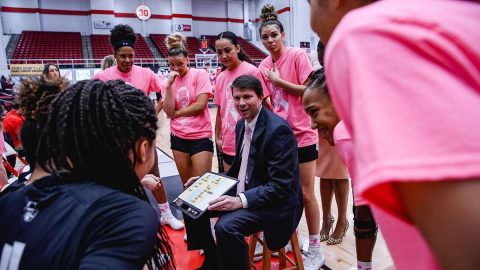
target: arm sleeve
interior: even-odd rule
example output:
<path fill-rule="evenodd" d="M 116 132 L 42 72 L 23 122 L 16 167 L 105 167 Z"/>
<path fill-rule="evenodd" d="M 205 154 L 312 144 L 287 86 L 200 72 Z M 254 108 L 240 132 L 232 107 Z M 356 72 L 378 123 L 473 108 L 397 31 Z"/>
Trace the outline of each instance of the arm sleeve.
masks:
<path fill-rule="evenodd" d="M 160 92 L 161 90 L 161 81 L 159 77 L 153 71 L 149 70 L 150 78 L 150 83 L 148 92 Z"/>
<path fill-rule="evenodd" d="M 201 94 L 209 93 L 209 96 L 212 96 L 212 86 L 208 73 L 204 70 L 198 70 L 198 71 L 195 82 L 196 97 L 197 97 Z"/>
<path fill-rule="evenodd" d="M 296 145 L 296 140 L 290 127 L 285 125 L 282 125 L 273 132 L 269 142 L 266 143 L 268 149 L 264 149 L 267 154 L 267 175 L 268 181 L 267 183 L 245 191 L 244 194 L 248 202 L 249 208 L 257 208 L 277 202 L 285 198 L 291 190 L 292 184 L 295 179 L 295 165 L 297 157 L 297 147 L 292 147 Z M 287 145 L 290 147 L 285 147 Z"/>
<path fill-rule="evenodd" d="M 429 28 L 416 24 L 386 22 L 369 25 L 357 26 L 347 15 L 345 24 L 349 23 L 350 27 L 332 37 L 327 47 L 326 58 L 326 76 L 335 107 L 353 138 L 353 152 L 355 160 L 355 175 L 358 180 L 358 188 L 360 193 L 373 204 L 402 218 L 407 216 L 401 200 L 396 192 L 397 182 L 427 181 L 442 181 L 446 179 L 467 179 L 478 174 L 479 133 L 471 130 L 478 130 L 480 115 L 474 108 L 478 108 L 478 93 L 467 83 L 473 73 L 467 57 L 459 57 L 466 54 L 461 46 L 452 46 L 452 38 L 439 28 Z M 462 119 L 461 124 L 457 120 Z"/>
<path fill-rule="evenodd" d="M 270 96 L 270 92 L 267 87 L 266 79 L 263 74 L 260 70 L 261 69 L 256 68 L 250 75 L 252 75 L 258 78 L 260 81 L 262 85 L 263 93 L 263 98 Z"/>
<path fill-rule="evenodd" d="M 296 71 L 295 69 L 296 74 L 299 84 L 304 84 L 307 80 L 309 76 L 314 69 L 313 67 L 310 59 L 306 52 L 302 50 L 297 56 L 295 63 L 295 65 Z"/>
<path fill-rule="evenodd" d="M 157 232 L 159 228 L 159 221 L 154 211 L 148 204 L 133 197 L 125 199 L 125 196 L 107 196 L 91 206 L 93 213 L 86 218 L 92 220 L 87 226 L 84 233 L 86 249 L 80 261 L 79 269 L 141 269 L 148 259 L 152 256 Z"/>

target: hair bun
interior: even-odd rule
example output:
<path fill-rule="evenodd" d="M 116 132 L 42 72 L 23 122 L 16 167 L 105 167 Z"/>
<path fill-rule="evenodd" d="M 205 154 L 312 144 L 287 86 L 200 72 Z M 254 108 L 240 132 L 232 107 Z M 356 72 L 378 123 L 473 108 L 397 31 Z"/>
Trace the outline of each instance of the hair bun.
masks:
<path fill-rule="evenodd" d="M 171 34 L 165 39 L 166 45 L 168 50 L 176 48 L 185 48 L 186 50 L 186 41 L 185 37 L 180 33 L 176 32 Z"/>
<path fill-rule="evenodd" d="M 271 4 L 265 4 L 262 8 L 260 18 L 264 20 L 264 21 L 277 20 L 278 18 L 278 14 L 275 9 L 275 7 Z"/>

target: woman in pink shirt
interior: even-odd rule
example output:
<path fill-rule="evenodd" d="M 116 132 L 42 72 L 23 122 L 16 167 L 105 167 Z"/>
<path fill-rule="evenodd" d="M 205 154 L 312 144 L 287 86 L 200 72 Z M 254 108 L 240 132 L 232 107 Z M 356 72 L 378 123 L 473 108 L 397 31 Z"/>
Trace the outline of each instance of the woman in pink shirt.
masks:
<path fill-rule="evenodd" d="M 212 137 L 212 128 L 210 116 L 208 108 L 208 100 L 212 93 L 212 85 L 208 73 L 203 69 L 188 68 L 189 60 L 185 37 L 179 33 L 173 33 L 166 38 L 168 53 L 168 57 L 170 68 L 170 72 L 167 77 L 166 85 L 163 85 L 162 92 L 162 96 L 163 108 L 166 114 L 170 118 L 171 140 L 171 147 L 177 169 L 184 184 L 191 177 L 204 174 L 212 169 L 213 144 Z M 191 227 L 191 219 L 184 215 L 184 219 L 188 234 Z M 195 247 L 188 247 L 195 250 Z"/>
<path fill-rule="evenodd" d="M 134 65 L 135 49 L 136 36 L 132 28 L 128 25 L 116 25 L 111 31 L 110 42 L 114 50 L 113 55 L 118 65 L 116 65 L 101 71 L 95 74 L 92 79 L 104 81 L 115 80 L 120 79 L 142 91 L 147 95 L 151 92 L 160 92 L 160 79 L 154 74 L 152 70 Z M 159 183 L 156 189 L 152 191 L 159 204 L 161 215 L 161 221 L 162 225 L 168 225 L 177 230 L 183 229 L 184 225 L 173 216 L 170 210 L 166 192 L 164 186 L 161 181 L 158 169 L 158 162 L 155 162 L 154 166 L 142 182 L 147 188 L 152 186 L 152 181 Z M 159 159 L 155 151 L 155 160 Z"/>
<path fill-rule="evenodd" d="M 319 207 L 314 193 L 315 161 L 318 156 L 317 148 L 318 138 L 317 131 L 311 129 L 308 115 L 304 112 L 301 101 L 307 79 L 313 68 L 308 55 L 303 50 L 296 48 L 284 47 L 285 35 L 283 25 L 277 19 L 277 13 L 272 5 L 268 4 L 262 8 L 261 17 L 263 21 L 259 30 L 261 41 L 271 55 L 262 61 L 259 68 L 266 77 L 273 112 L 287 120 L 294 132 L 298 145 L 299 169 L 303 195 L 307 225 L 309 233 L 309 249 L 304 264 L 306 269 L 318 269 L 324 259 L 320 251 L 320 239 L 319 232 L 320 220 Z M 346 227 L 346 219 L 343 223 Z"/>
<path fill-rule="evenodd" d="M 356 243 L 357 265 L 358 270 L 372 270 L 372 255 L 374 246 L 376 241 L 377 227 L 375 220 L 367 203 L 360 195 L 355 185 L 353 150 L 353 146 L 350 135 L 344 128 L 343 124 L 340 120 L 331 101 L 326 84 L 323 68 L 315 72 L 311 77 L 307 88 L 303 97 L 303 105 L 306 112 L 310 115 L 312 128 L 317 130 L 325 136 L 324 139 L 332 146 L 332 150 L 336 150 L 349 169 L 354 193 L 354 205 L 353 209 L 354 219 L 354 230 Z"/>
<path fill-rule="evenodd" d="M 414 248 L 422 247 L 425 253 L 414 253 L 408 257 L 391 252 L 398 269 L 480 269 L 480 235 L 478 231 L 480 216 L 478 212 L 480 185 L 480 85 L 479 67 L 480 57 L 478 22 L 480 7 L 477 1 L 430 0 L 414 1 L 391 0 L 385 1 L 343 1 L 339 2 L 316 0 L 312 2 L 312 27 L 327 44 L 325 64 L 332 100 L 354 143 L 355 172 L 360 193 L 370 204 L 388 245 L 408 254 Z M 420 237 L 414 240 L 406 239 L 404 231 L 417 233 Z M 408 263 L 424 264 L 408 268 Z M 391 229 L 402 226 L 402 231 Z"/>
<path fill-rule="evenodd" d="M 219 149 L 222 153 L 224 170 L 228 171 L 232 163 L 235 156 L 235 126 L 240 117 L 234 106 L 233 102 L 231 86 L 232 82 L 238 77 L 242 75 L 253 75 L 261 79 L 261 73 L 248 57 L 243 51 L 238 42 L 237 37 L 233 32 L 227 31 L 219 34 L 216 41 L 215 45 L 218 58 L 224 67 L 222 71 L 218 76 L 216 80 L 216 91 L 214 97 L 214 103 L 218 106 L 215 125 L 215 133 L 216 143 Z M 263 98 L 267 97 L 265 84 L 263 85 L 264 93 Z"/>

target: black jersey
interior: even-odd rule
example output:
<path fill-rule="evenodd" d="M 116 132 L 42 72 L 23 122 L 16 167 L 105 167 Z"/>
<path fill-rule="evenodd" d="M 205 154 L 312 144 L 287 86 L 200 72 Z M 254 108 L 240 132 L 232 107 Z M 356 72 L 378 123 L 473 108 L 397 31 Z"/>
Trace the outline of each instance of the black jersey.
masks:
<path fill-rule="evenodd" d="M 147 260 L 152 255 L 157 232 L 159 228 L 159 221 L 153 209 L 145 202 L 131 195 L 91 182 L 66 180 L 62 176 L 48 176 L 33 183 L 9 192 L 0 198 L 0 265 L 4 264 L 8 265 L 7 269 L 141 269 Z"/>

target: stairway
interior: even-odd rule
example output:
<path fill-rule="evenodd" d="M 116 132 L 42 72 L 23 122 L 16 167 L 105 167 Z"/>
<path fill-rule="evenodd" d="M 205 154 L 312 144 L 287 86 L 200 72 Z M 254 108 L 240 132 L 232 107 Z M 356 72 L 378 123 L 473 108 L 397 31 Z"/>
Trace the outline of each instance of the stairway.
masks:
<path fill-rule="evenodd" d="M 143 38 L 146 42 L 151 51 L 152 51 L 155 58 L 155 59 L 159 60 L 157 59 L 163 58 L 163 57 L 153 42 L 150 38 L 150 37 Z"/>
<path fill-rule="evenodd" d="M 12 34 L 10 37 L 9 41 L 6 48 L 6 55 L 7 59 L 11 59 L 13 56 L 14 50 L 15 52 L 16 47 L 21 35 L 19 34 Z"/>
<path fill-rule="evenodd" d="M 81 37 L 82 41 L 82 45 L 83 57 L 88 63 L 86 63 L 85 68 L 93 68 L 95 67 L 95 63 L 93 61 L 93 54 L 90 36 L 83 36 Z"/>

